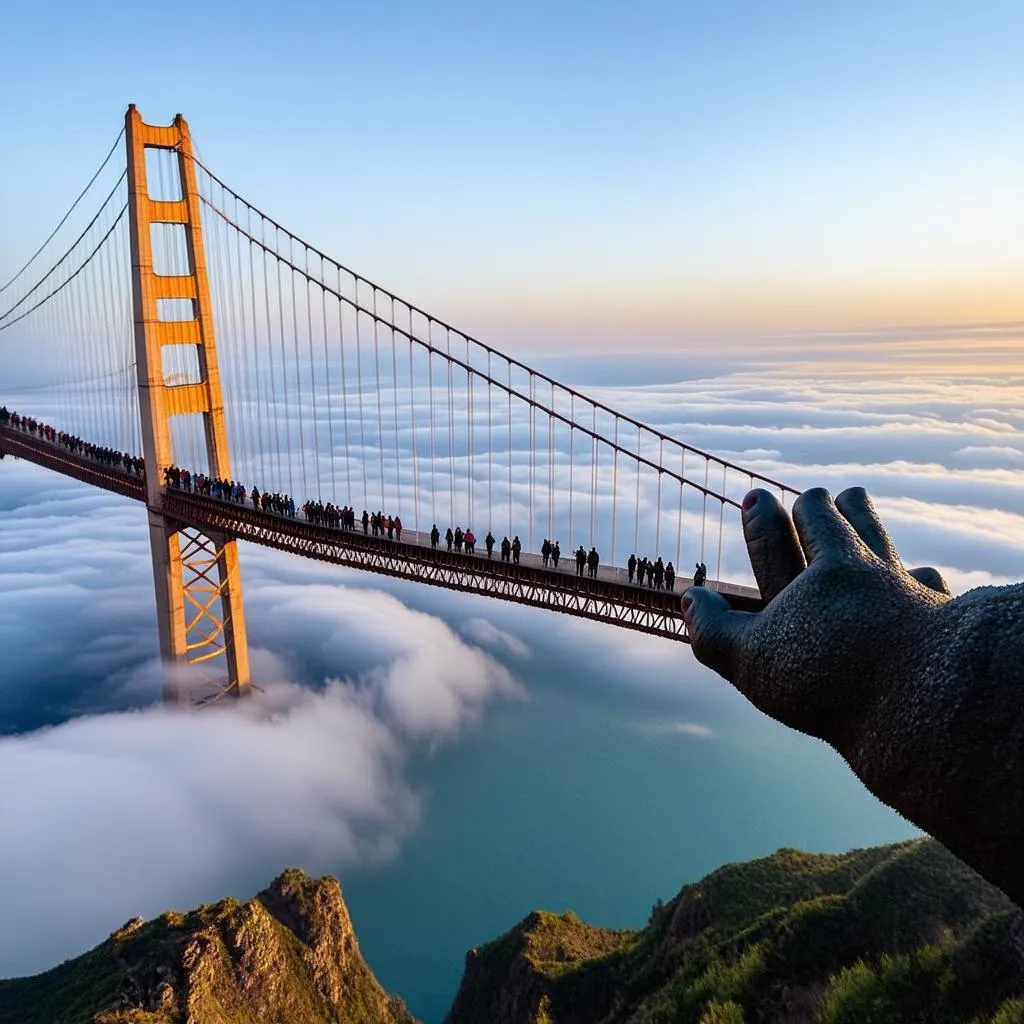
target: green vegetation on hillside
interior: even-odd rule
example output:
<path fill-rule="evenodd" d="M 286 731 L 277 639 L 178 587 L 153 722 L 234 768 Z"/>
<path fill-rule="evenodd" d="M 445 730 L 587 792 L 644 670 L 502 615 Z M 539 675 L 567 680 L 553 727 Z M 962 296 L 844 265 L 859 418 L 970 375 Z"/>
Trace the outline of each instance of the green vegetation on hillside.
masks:
<path fill-rule="evenodd" d="M 783 850 L 765 859 L 723 867 L 654 911 L 647 928 L 633 933 L 609 932 L 586 925 L 573 916 L 534 913 L 500 939 L 469 954 L 463 983 L 446 1024 L 731 1024 L 782 1021 L 845 1024 L 1024 1024 L 1024 918 L 1010 902 L 936 843 L 918 840 L 834 857 Z"/>

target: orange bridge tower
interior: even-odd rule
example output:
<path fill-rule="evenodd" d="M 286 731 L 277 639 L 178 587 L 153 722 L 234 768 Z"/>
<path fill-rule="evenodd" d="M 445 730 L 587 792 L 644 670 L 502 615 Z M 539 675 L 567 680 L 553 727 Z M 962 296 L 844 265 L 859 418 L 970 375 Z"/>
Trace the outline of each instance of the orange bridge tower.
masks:
<path fill-rule="evenodd" d="M 190 467 L 218 479 L 231 479 L 227 437 L 191 139 L 187 123 L 179 113 L 170 127 L 145 124 L 133 104 L 126 113 L 127 167 L 131 249 L 135 351 L 146 478 L 146 493 L 161 654 L 165 667 L 165 697 L 203 703 L 226 694 L 238 696 L 250 691 L 248 653 L 236 541 L 230 537 L 205 534 L 167 516 L 163 510 L 164 469 L 175 464 L 171 426 L 173 417 L 201 417 L 207 465 Z M 180 199 L 152 199 L 147 179 L 146 149 L 170 150 L 177 154 Z M 187 273 L 168 275 L 154 273 L 153 226 L 172 236 L 171 244 L 187 261 Z M 173 345 L 194 348 L 196 371 L 186 381 L 165 377 L 165 351 Z M 161 316 L 170 306 L 187 309 L 190 302 L 191 318 Z"/>

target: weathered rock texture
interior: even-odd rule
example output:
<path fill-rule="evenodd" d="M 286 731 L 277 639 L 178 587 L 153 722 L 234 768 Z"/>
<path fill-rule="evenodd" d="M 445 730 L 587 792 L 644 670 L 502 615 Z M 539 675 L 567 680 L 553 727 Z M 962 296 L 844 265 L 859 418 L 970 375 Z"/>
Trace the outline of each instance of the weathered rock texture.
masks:
<path fill-rule="evenodd" d="M 133 919 L 93 950 L 37 977 L 0 982 L 0 1022 L 14 1024 L 335 1024 L 415 1024 L 401 1000 L 382 990 L 361 955 L 338 881 L 330 876 L 314 881 L 297 870 L 286 871 L 252 901 L 243 903 L 230 899 L 183 914 L 169 912 L 150 922 Z"/>

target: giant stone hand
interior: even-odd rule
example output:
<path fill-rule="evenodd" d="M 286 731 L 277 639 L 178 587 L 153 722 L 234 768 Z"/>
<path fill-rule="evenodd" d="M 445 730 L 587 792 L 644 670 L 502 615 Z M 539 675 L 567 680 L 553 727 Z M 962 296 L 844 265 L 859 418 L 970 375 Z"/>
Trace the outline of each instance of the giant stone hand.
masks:
<path fill-rule="evenodd" d="M 928 635 L 933 610 L 949 600 L 949 590 L 935 569 L 905 570 L 865 491 L 860 488 L 847 489 L 833 502 L 828 492 L 820 488 L 804 492 L 794 504 L 792 520 L 773 494 L 763 490 L 750 491 L 743 502 L 743 527 L 753 570 L 766 607 L 757 614 L 732 611 L 723 597 L 708 589 L 693 588 L 683 597 L 683 609 L 696 658 L 728 679 L 758 708 L 782 722 L 839 746 L 883 701 L 901 667 Z"/>
<path fill-rule="evenodd" d="M 834 502 L 823 489 L 808 490 L 794 503 L 792 519 L 770 492 L 752 490 L 743 503 L 743 525 L 752 567 L 766 606 L 757 614 L 732 610 L 723 597 L 706 588 L 692 588 L 683 596 L 683 611 L 696 658 L 730 680 L 755 706 L 783 723 L 826 741 L 838 750 L 873 793 L 934 836 L 1024 906 L 1024 585 L 979 588 L 954 599 L 935 569 L 906 570 L 863 489 L 845 490 Z"/>

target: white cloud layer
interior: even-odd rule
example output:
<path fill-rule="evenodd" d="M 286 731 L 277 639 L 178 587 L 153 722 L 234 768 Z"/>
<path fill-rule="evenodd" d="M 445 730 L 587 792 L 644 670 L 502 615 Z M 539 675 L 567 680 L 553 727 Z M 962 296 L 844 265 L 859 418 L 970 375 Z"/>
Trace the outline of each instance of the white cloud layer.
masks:
<path fill-rule="evenodd" d="M 247 547 L 242 560 L 251 641 L 265 649 L 253 658 L 257 677 L 267 688 L 253 700 L 195 715 L 159 706 L 153 602 L 144 520 L 137 506 L 7 460 L 0 464 L 0 569 L 5 587 L 0 609 L 0 731 L 18 733 L 0 741 L 0 819 L 6 827 L 0 857 L 7 927 L 0 928 L 0 975 L 36 970 L 82 950 L 129 916 L 224 895 L 251 877 L 259 885 L 289 862 L 317 870 L 392 857 L 426 811 L 405 773 L 407 758 L 473 729 L 494 699 L 524 699 L 532 668 L 570 649 L 589 687 L 629 693 L 686 682 L 694 707 L 650 728 L 685 743 L 716 738 L 701 713 L 723 688 L 672 643 L 493 602 L 432 593 L 414 610 L 358 575 Z M 683 439 L 801 487 L 866 485 L 909 564 L 935 564 L 957 590 L 1024 577 L 1024 375 L 988 367 L 944 365 L 942 372 L 924 372 L 918 362 L 873 363 L 861 353 L 858 359 L 731 370 L 665 385 L 590 389 L 602 400 Z M 724 576 L 750 578 L 743 540 L 734 529 L 723 545 Z M 653 507 L 654 481 L 640 489 L 641 510 Z M 525 465 L 528 434 L 520 434 L 517 466 Z M 319 690 L 295 685 L 315 673 Z"/>
<path fill-rule="evenodd" d="M 522 687 L 499 661 L 436 616 L 414 611 L 383 591 L 316 583 L 321 567 L 302 563 L 296 581 L 261 581 L 262 569 L 288 560 L 252 558 L 247 565 L 251 641 L 274 646 L 284 657 L 253 648 L 253 675 L 262 690 L 246 701 L 221 703 L 200 714 L 157 704 L 161 674 L 154 658 L 153 605 L 144 528 L 137 506 L 60 482 L 37 501 L 31 494 L 1 514 L 0 550 L 7 593 L 0 611 L 0 637 L 12 639 L 0 682 L 0 701 L 31 693 L 38 675 L 50 680 L 47 701 L 85 715 L 0 740 L 0 818 L 5 824 L 0 873 L 5 880 L 5 919 L 17 926 L 0 930 L 0 976 L 35 971 L 82 950 L 135 913 L 151 914 L 237 890 L 240 876 L 257 869 L 264 881 L 289 863 L 320 871 L 391 858 L 421 816 L 421 799 L 403 772 L 414 751 L 436 747 L 476 724 L 490 700 L 522 697 Z M 302 653 L 333 669 L 320 690 L 290 683 Z M 521 642 L 481 619 L 475 632 L 496 650 L 520 652 Z M 39 472 L 19 466 L 4 482 L 38 487 Z M 79 680 L 102 680 L 107 688 L 84 693 Z M 53 682 L 61 657 L 65 675 Z"/>

